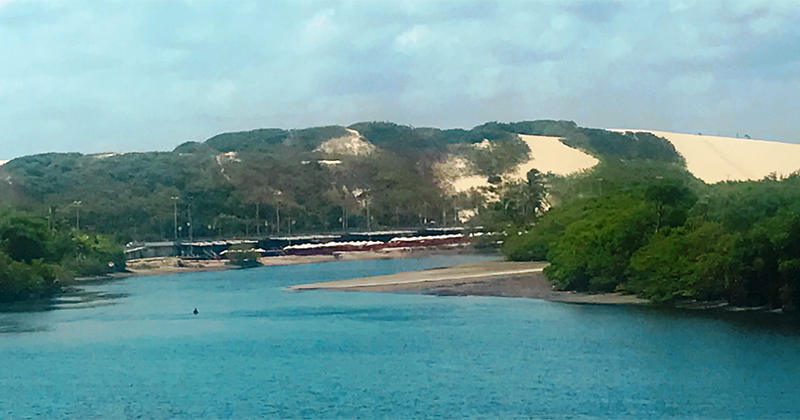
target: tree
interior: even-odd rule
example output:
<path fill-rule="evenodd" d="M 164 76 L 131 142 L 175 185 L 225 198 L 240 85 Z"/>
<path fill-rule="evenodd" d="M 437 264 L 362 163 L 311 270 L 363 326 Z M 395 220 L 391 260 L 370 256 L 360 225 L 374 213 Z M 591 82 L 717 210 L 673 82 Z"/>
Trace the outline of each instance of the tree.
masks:
<path fill-rule="evenodd" d="M 666 234 L 658 234 L 651 239 L 650 243 L 638 250 L 631 258 L 631 280 L 626 287 L 642 296 L 657 302 L 669 301 L 681 298 L 695 298 L 703 300 L 712 300 L 728 297 L 741 288 L 734 257 L 736 236 L 725 232 L 721 224 L 696 220 L 687 225 L 673 230 Z"/>

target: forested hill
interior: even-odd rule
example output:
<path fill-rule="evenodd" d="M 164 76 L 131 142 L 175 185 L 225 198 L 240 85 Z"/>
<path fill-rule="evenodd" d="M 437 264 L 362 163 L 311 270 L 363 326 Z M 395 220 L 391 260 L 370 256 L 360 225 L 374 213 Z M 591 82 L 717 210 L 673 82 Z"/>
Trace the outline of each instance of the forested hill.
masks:
<path fill-rule="evenodd" d="M 510 123 L 486 123 L 470 130 L 456 129 L 418 128 L 383 122 L 356 123 L 348 127 L 334 126 L 293 130 L 265 129 L 217 135 L 203 142 L 187 142 L 171 152 L 108 154 L 51 153 L 18 158 L 0 167 L 0 207 L 9 205 L 39 214 L 54 226 L 69 227 L 79 224 L 82 230 L 115 234 L 121 240 L 173 238 L 173 211 L 177 211 L 181 237 L 202 237 L 264 233 L 277 233 L 405 226 L 417 226 L 422 222 L 453 223 L 459 210 L 483 206 L 470 194 L 448 195 L 435 171 L 436 164 L 454 156 L 464 157 L 473 173 L 487 176 L 500 175 L 529 158 L 529 148 L 515 134 L 559 136 L 564 144 L 580 149 L 606 162 L 645 159 L 682 165 L 682 159 L 668 141 L 646 133 L 622 133 L 578 127 L 574 122 L 545 120 Z M 488 140 L 491 147 L 476 147 Z"/>

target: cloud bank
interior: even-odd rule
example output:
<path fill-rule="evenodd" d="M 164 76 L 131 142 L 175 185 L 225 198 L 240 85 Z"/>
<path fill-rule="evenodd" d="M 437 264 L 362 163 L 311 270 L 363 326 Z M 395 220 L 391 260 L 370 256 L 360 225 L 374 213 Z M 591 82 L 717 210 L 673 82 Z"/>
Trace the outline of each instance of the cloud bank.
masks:
<path fill-rule="evenodd" d="M 583 126 L 641 128 L 800 141 L 800 133 L 793 123 L 800 91 L 800 2 L 496 2 L 374 1 L 312 2 L 206 1 L 72 2 L 0 1 L 0 159 L 50 151 L 95 151 L 167 150 L 187 140 L 202 140 L 219 132 L 267 127 L 289 128 L 383 120 L 419 126 L 470 127 L 484 122 L 549 118 L 574 120 Z"/>

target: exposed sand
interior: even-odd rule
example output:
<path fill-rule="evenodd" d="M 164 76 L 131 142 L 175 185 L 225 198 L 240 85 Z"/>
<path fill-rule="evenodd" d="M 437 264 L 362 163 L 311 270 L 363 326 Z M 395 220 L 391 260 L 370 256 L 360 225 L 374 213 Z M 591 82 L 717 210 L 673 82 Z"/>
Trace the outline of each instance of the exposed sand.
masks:
<path fill-rule="evenodd" d="M 290 290 L 309 290 L 318 289 L 352 291 L 391 292 L 414 292 L 426 294 L 449 296 L 467 296 L 465 295 L 534 298 L 569 303 L 610 304 L 642 304 L 647 302 L 631 295 L 613 294 L 587 294 L 556 291 L 541 272 L 547 263 L 530 262 L 485 261 L 481 262 L 462 264 L 450 267 L 408 272 L 338 281 L 302 284 L 289 287 Z"/>
<path fill-rule="evenodd" d="M 650 130 L 612 130 L 621 132 L 628 131 L 648 132 L 667 139 L 686 160 L 688 170 L 698 178 L 708 183 L 727 181 L 759 180 L 772 173 L 782 176 L 788 175 L 800 169 L 800 144 L 794 144 L 760 140 L 678 133 Z"/>
<path fill-rule="evenodd" d="M 259 258 L 259 263 L 264 266 L 271 266 L 307 264 L 351 260 L 387 259 L 396 259 L 445 254 L 457 254 L 467 252 L 473 252 L 470 247 L 444 249 L 435 247 L 427 248 L 392 248 L 379 251 L 340 252 L 333 255 L 285 256 L 265 257 Z M 123 276 L 157 275 L 164 274 L 237 269 L 237 266 L 226 264 L 227 260 L 190 260 L 177 257 L 165 257 L 161 258 L 148 258 L 131 260 L 127 261 L 127 272 L 116 276 Z"/>
<path fill-rule="evenodd" d="M 473 175 L 459 178 L 453 181 L 452 185 L 456 192 L 465 192 L 470 190 L 479 188 L 489 186 L 488 179 L 486 176 L 480 175 Z"/>
<path fill-rule="evenodd" d="M 525 180 L 528 172 L 534 168 L 544 173 L 550 172 L 560 175 L 567 175 L 594 167 L 600 161 L 594 157 L 582 151 L 570 147 L 562 143 L 558 137 L 551 136 L 523 135 L 519 134 L 520 139 L 526 143 L 530 150 L 530 159 L 519 165 L 511 171 L 502 176 L 508 180 Z M 489 184 L 486 176 L 472 175 L 459 177 L 452 181 L 452 187 L 457 192 L 465 192 L 474 188 L 487 187 Z"/>
<path fill-rule="evenodd" d="M 302 284 L 289 287 L 294 290 L 316 289 L 381 288 L 385 286 L 393 286 L 402 285 L 406 288 L 417 288 L 422 284 L 423 286 L 449 284 L 456 282 L 471 281 L 475 279 L 484 279 L 488 277 L 505 276 L 541 272 L 546 263 L 492 261 L 461 264 L 449 267 L 424 270 L 336 281 Z"/>
<path fill-rule="evenodd" d="M 0 166 L 1 166 L 8 162 L 8 160 L 0 160 Z"/>
<path fill-rule="evenodd" d="M 551 136 L 523 135 L 518 135 L 528 146 L 531 152 L 531 159 L 519 166 L 511 176 L 524 180 L 528 172 L 532 169 L 536 169 L 544 173 L 551 172 L 558 175 L 567 175 L 593 167 L 599 163 L 598 159 L 580 150 L 572 148 L 562 143 L 558 137 Z"/>
<path fill-rule="evenodd" d="M 214 271 L 228 269 L 233 267 L 225 264 L 224 260 L 187 260 L 176 257 L 167 257 L 163 258 L 146 258 L 126 261 L 126 266 L 131 275 L 151 275 L 175 273 L 187 272 L 210 271 Z"/>
<path fill-rule="evenodd" d="M 265 266 L 288 265 L 316 263 L 353 260 L 388 259 L 396 259 L 425 256 L 446 253 L 460 253 L 465 251 L 461 249 L 445 250 L 437 248 L 402 248 L 392 249 L 390 248 L 379 251 L 364 251 L 338 252 L 333 255 L 311 255 L 307 256 L 299 255 L 292 255 L 272 257 L 265 257 L 259 258 L 259 262 Z"/>
<path fill-rule="evenodd" d="M 319 145 L 314 151 L 323 153 L 329 155 L 341 155 L 366 156 L 372 153 L 377 148 L 363 138 L 358 131 L 351 129 L 346 129 L 350 135 L 330 139 Z"/>

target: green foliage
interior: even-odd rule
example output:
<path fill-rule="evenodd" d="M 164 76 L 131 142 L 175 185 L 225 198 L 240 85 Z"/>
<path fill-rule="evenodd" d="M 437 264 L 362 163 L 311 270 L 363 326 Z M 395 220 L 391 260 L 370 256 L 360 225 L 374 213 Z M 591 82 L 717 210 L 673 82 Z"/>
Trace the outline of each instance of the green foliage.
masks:
<path fill-rule="evenodd" d="M 613 161 L 639 159 L 674 163 L 684 166 L 684 160 L 669 141 L 649 133 L 635 132 L 620 133 L 611 131 L 578 127 L 574 122 L 568 121 L 538 120 L 540 121 L 526 121 L 513 123 L 488 123 L 475 128 L 487 131 L 516 133 L 521 134 L 553 136 L 561 137 L 563 143 L 569 146 L 587 151 L 604 161 Z"/>
<path fill-rule="evenodd" d="M 235 266 L 244 268 L 251 267 L 255 267 L 260 265 L 258 258 L 260 257 L 260 253 L 256 252 L 251 245 L 245 244 L 240 244 L 238 245 L 234 245 L 229 248 L 226 256 L 228 259 L 230 264 Z"/>
<path fill-rule="evenodd" d="M 55 290 L 56 286 L 54 273 L 55 269 L 53 265 L 45 263 L 41 260 L 34 260 L 28 263 L 16 261 L 6 254 L 0 251 L 0 302 L 5 302 L 26 299 L 32 297 L 37 297 Z"/>
<path fill-rule="evenodd" d="M 570 146 L 586 150 L 604 160 L 629 160 L 636 159 L 651 160 L 674 163 L 684 165 L 684 160 L 668 140 L 646 133 L 635 133 L 631 132 L 621 133 L 597 129 L 580 128 L 582 136 L 571 136 L 565 137 L 564 143 Z"/>
<path fill-rule="evenodd" d="M 203 143 L 192 141 L 188 141 L 176 147 L 173 151 L 180 154 L 210 154 L 215 155 L 218 151 L 211 146 L 207 143 Z"/>
<path fill-rule="evenodd" d="M 567 290 L 612 291 L 620 284 L 626 281 L 630 256 L 647 241 L 648 234 L 652 232 L 655 218 L 651 207 L 644 201 L 626 194 L 618 194 L 587 200 L 580 209 L 580 217 L 566 225 L 563 234 L 547 253 L 550 264 L 546 270 L 547 277 Z"/>
<path fill-rule="evenodd" d="M 246 132 L 226 133 L 217 135 L 209 139 L 204 143 L 212 148 L 220 152 L 262 150 L 270 146 L 282 143 L 288 136 L 287 130 L 277 129 L 258 129 Z"/>
<path fill-rule="evenodd" d="M 722 299 L 736 305 L 763 306 L 790 311 L 800 309 L 800 177 L 794 174 L 781 181 L 772 176 L 758 182 L 728 182 L 708 186 L 696 180 L 677 164 L 640 160 L 636 161 L 604 162 L 590 171 L 567 178 L 551 178 L 549 190 L 558 204 L 541 217 L 526 234 L 509 237 L 504 247 L 505 256 L 514 260 L 532 260 L 545 258 L 552 263 L 545 272 L 555 283 L 567 289 L 586 291 L 621 290 L 638 294 L 655 302 L 672 302 L 687 299 L 710 300 Z"/>
<path fill-rule="evenodd" d="M 738 287 L 734 271 L 735 261 L 733 257 L 737 236 L 725 232 L 720 223 L 698 221 L 672 230 L 666 234 L 656 234 L 650 239 L 650 243 L 637 251 L 631 259 L 632 277 L 626 288 L 656 302 L 670 301 L 679 298 L 695 298 L 703 300 L 712 300 L 725 297 Z"/>
<path fill-rule="evenodd" d="M 58 290 L 55 280 L 77 276 L 104 275 L 110 272 L 124 270 L 125 262 L 121 247 L 106 236 L 85 234 L 75 231 L 66 232 L 49 230 L 42 220 L 33 215 L 17 211 L 2 211 L 0 215 L 0 301 L 8 301 L 40 296 Z"/>
<path fill-rule="evenodd" d="M 512 169 L 518 165 L 528 160 L 530 151 L 527 145 L 517 136 L 505 136 L 488 143 L 487 147 L 475 147 L 475 144 L 458 144 L 452 148 L 455 154 L 463 156 L 473 163 L 478 173 L 489 176 L 502 174 Z"/>
<path fill-rule="evenodd" d="M 0 167 L 0 205 L 13 205 L 36 213 L 54 229 L 66 231 L 80 224 L 81 232 L 114 235 L 117 241 L 174 239 L 176 209 L 179 238 L 225 236 L 328 230 L 412 226 L 424 223 L 449 224 L 466 198 L 450 197 L 441 188 L 432 167 L 451 152 L 468 157 L 480 173 L 497 177 L 528 158 L 529 150 L 516 133 L 554 135 L 580 140 L 581 147 L 603 156 L 602 144 L 606 136 L 619 143 L 637 143 L 632 137 L 582 129 L 570 121 L 525 121 L 513 123 L 487 123 L 468 130 L 412 127 L 384 122 L 360 122 L 349 127 L 331 126 L 297 130 L 265 129 L 217 135 L 202 143 L 186 142 L 172 152 L 130 153 L 112 155 L 46 154 L 16 159 Z M 502 212 L 489 209 L 498 224 L 531 224 L 539 204 L 522 185 L 506 187 Z M 329 157 L 313 150 L 329 139 L 350 135 L 353 129 L 378 148 L 369 156 L 336 156 L 342 163 L 329 166 L 318 162 Z M 607 166 L 627 166 L 620 170 L 635 171 L 632 162 L 610 159 Z M 578 195 L 584 195 L 599 182 L 587 179 Z M 474 145 L 488 139 L 490 148 L 479 148 Z M 601 181 L 603 190 L 614 188 L 610 181 Z M 555 187 L 550 193 L 557 198 L 560 190 Z M 574 195 L 565 190 L 563 197 Z M 637 157 L 650 155 L 628 153 Z"/>
<path fill-rule="evenodd" d="M 0 214 L 0 250 L 13 260 L 30 264 L 34 260 L 44 259 L 47 254 L 47 234 L 45 225 L 40 221 L 27 217 L 21 213 L 13 212 L 8 212 L 5 214 Z"/>
<path fill-rule="evenodd" d="M 543 210 L 546 193 L 546 177 L 535 168 L 528 172 L 526 181 L 502 182 L 492 187 L 491 191 L 499 196 L 499 200 L 489 205 L 486 210 L 481 216 L 479 222 L 492 231 L 501 231 L 518 229 L 527 230 L 528 226 L 535 222 Z"/>
<path fill-rule="evenodd" d="M 620 193 L 624 193 L 645 199 L 647 194 L 647 190 L 655 185 L 673 185 L 693 191 L 701 191 L 707 187 L 703 182 L 695 178 L 681 165 L 667 162 L 648 160 L 631 160 L 629 161 L 603 161 L 590 170 L 569 177 L 559 178 L 550 177 L 551 186 L 548 190 L 552 196 L 554 203 L 566 203 L 573 199 Z"/>

